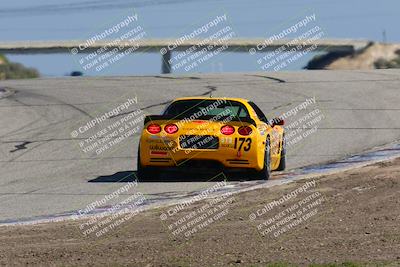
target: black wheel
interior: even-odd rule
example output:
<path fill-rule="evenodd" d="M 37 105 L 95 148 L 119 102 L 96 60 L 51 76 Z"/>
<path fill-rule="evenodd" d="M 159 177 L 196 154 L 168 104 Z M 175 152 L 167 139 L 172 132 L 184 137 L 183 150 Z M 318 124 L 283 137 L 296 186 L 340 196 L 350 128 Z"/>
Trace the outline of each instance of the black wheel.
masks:
<path fill-rule="evenodd" d="M 282 142 L 282 147 L 281 154 L 280 163 L 277 169 L 277 171 L 281 171 L 285 170 L 286 166 L 286 144 L 285 135 L 283 135 Z"/>
<path fill-rule="evenodd" d="M 138 170 L 137 174 L 139 179 L 139 181 L 145 181 L 154 180 L 158 178 L 158 172 L 154 168 L 146 167 L 140 167 Z"/>
<path fill-rule="evenodd" d="M 260 179 L 267 180 L 269 179 L 271 171 L 271 164 L 270 145 L 270 141 L 269 136 L 266 141 L 265 151 L 264 158 L 264 166 L 262 170 L 258 172 L 258 175 Z"/>
<path fill-rule="evenodd" d="M 137 174 L 139 181 L 144 181 L 148 180 L 155 179 L 158 177 L 158 173 L 156 169 L 152 167 L 143 167 L 140 161 L 140 146 L 138 150 L 137 163 Z"/>

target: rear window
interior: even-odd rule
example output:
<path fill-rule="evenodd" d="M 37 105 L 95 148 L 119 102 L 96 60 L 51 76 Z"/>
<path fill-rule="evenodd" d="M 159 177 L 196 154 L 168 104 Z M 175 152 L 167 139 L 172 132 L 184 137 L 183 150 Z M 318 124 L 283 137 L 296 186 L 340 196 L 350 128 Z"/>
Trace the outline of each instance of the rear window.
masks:
<path fill-rule="evenodd" d="M 176 101 L 171 104 L 167 108 L 164 113 L 164 115 L 168 115 L 175 116 L 179 118 L 202 119 L 209 119 L 217 116 L 222 118 L 226 117 L 239 118 L 250 118 L 248 111 L 244 105 L 241 102 L 220 99 L 214 100 L 204 100 L 200 99 L 198 100 L 182 100 Z"/>

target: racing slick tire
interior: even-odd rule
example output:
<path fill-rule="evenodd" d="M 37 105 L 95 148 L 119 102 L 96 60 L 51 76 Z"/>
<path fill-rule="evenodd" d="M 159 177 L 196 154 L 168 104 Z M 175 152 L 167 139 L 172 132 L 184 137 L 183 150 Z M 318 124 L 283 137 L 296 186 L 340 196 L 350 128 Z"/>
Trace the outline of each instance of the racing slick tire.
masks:
<path fill-rule="evenodd" d="M 268 180 L 270 176 L 271 170 L 271 164 L 270 145 L 270 141 L 269 136 L 266 141 L 265 151 L 264 156 L 264 166 L 262 170 L 258 172 L 258 177 L 263 180 Z"/>
<path fill-rule="evenodd" d="M 153 167 L 144 167 L 140 162 L 140 146 L 138 150 L 137 163 L 137 174 L 139 181 L 144 181 L 158 178 L 158 171 Z"/>
<path fill-rule="evenodd" d="M 281 171 L 285 170 L 286 166 L 286 144 L 285 135 L 283 135 L 282 142 L 282 148 L 281 152 L 280 163 L 277 169 L 275 170 L 280 171 Z"/>

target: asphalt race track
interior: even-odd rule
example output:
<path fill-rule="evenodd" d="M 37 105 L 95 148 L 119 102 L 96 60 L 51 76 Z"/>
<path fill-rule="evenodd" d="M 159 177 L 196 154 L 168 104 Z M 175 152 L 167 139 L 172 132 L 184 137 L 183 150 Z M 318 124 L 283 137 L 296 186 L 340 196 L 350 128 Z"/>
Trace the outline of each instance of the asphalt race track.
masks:
<path fill-rule="evenodd" d="M 124 111 L 126 115 L 139 108 L 148 114 L 159 114 L 168 102 L 177 97 L 203 95 L 242 97 L 255 101 L 270 118 L 280 115 L 298 106 L 305 101 L 314 97 L 316 103 L 288 117 L 286 124 L 294 127 L 287 134 L 297 130 L 303 137 L 290 145 L 288 151 L 288 169 L 331 161 L 400 139 L 400 70 L 378 70 L 374 71 L 312 71 L 234 74 L 216 74 L 177 76 L 169 75 L 161 76 L 41 79 L 0 82 L 0 86 L 14 93 L 0 99 L 0 221 L 55 214 L 80 209 L 125 185 L 124 177 L 136 169 L 136 156 L 138 141 L 138 134 L 125 139 L 96 155 L 95 150 L 85 153 L 79 144 L 106 126 L 100 124 L 75 138 L 70 134 L 95 118 L 126 102 L 128 98 L 137 98 L 137 102 Z M 192 173 L 177 180 L 173 179 L 139 183 L 134 190 L 142 193 L 149 199 L 160 199 L 182 195 L 211 186 L 216 182 L 198 181 Z M 317 109 L 321 120 L 304 128 L 303 116 Z M 120 119 L 122 115 L 107 120 L 107 126 Z M 312 130 L 315 125 L 318 130 Z"/>

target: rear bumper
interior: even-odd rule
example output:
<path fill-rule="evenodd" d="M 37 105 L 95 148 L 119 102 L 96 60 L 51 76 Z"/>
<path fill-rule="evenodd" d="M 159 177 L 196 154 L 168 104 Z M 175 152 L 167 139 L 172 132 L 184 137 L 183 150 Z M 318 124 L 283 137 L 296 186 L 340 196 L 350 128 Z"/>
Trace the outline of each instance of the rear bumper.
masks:
<path fill-rule="evenodd" d="M 222 147 L 214 150 L 202 150 L 176 149 L 162 148 L 159 146 L 151 146 L 141 143 L 140 153 L 141 165 L 147 167 L 161 167 L 172 170 L 176 169 L 183 170 L 183 169 L 194 170 L 198 169 L 200 171 L 211 169 L 215 170 L 216 169 L 224 170 L 228 169 L 232 170 L 239 169 L 249 169 L 262 170 L 262 165 L 260 168 L 256 152 L 249 151 L 249 152 L 238 154 L 237 150 Z"/>
<path fill-rule="evenodd" d="M 190 159 L 177 165 L 157 164 L 153 164 L 145 166 L 156 169 L 160 172 L 164 173 L 169 172 L 191 173 L 200 174 L 216 174 L 224 172 L 225 173 L 239 173 L 253 171 L 260 171 L 255 168 L 247 166 L 244 166 L 244 164 L 238 164 L 236 167 L 232 164 L 228 166 L 220 163 L 219 161 L 200 160 L 196 160 Z"/>
<path fill-rule="evenodd" d="M 226 158 L 210 156 L 205 158 L 203 154 L 200 158 L 198 154 L 192 157 L 179 157 L 175 155 L 168 154 L 164 156 L 153 156 L 153 155 L 146 160 L 141 160 L 142 166 L 152 166 L 179 167 L 184 168 L 189 166 L 194 168 L 198 167 L 201 168 L 211 168 L 217 166 L 221 166 L 224 168 L 257 168 L 257 165 L 255 161 L 250 159 L 244 158 Z M 144 157 L 141 154 L 141 159 Z"/>

